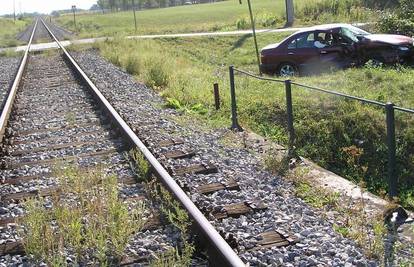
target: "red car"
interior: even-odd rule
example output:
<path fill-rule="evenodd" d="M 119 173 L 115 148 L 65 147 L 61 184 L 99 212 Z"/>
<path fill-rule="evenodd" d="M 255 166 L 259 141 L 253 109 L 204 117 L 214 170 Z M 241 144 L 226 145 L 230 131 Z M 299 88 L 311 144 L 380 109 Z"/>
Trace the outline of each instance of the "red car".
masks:
<path fill-rule="evenodd" d="M 328 24 L 307 28 L 292 35 L 285 39 L 280 43 L 272 44 L 265 47 L 261 50 L 261 69 L 263 73 L 274 74 L 282 76 L 291 76 L 310 71 L 312 72 L 328 68 L 342 68 L 364 64 L 371 59 L 376 64 L 380 63 L 389 64 L 411 62 L 414 58 L 414 53 L 413 38 L 401 35 L 381 34 L 371 34 L 363 30 L 348 24 Z"/>

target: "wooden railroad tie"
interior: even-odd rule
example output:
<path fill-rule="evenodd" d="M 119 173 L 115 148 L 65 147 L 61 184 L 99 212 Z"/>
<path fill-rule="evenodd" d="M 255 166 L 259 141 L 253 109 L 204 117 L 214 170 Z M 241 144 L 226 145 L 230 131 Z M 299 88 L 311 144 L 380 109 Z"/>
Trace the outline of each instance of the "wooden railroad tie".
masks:
<path fill-rule="evenodd" d="M 72 162 L 78 159 L 91 157 L 104 156 L 116 153 L 118 149 L 114 148 L 108 148 L 110 149 L 93 152 L 85 153 L 84 153 L 72 156 L 66 156 L 49 159 L 23 162 L 12 162 L 2 161 L 0 166 L 4 169 L 14 169 L 25 166 L 35 166 L 33 165 L 50 166 L 59 163 L 59 161 L 63 161 Z"/>
<path fill-rule="evenodd" d="M 205 184 L 198 187 L 197 187 L 196 191 L 199 193 L 204 194 L 209 194 L 213 193 L 217 191 L 224 190 L 235 190 L 239 191 L 240 189 L 239 184 L 232 178 L 231 178 L 226 181 L 221 183 L 215 183 Z"/>
<path fill-rule="evenodd" d="M 25 139 L 17 139 L 13 137 L 10 138 L 5 140 L 10 145 L 17 145 L 34 143 L 41 142 L 47 143 L 48 142 L 54 141 L 58 141 L 62 139 L 62 136 L 51 136 L 53 137 L 45 136 L 35 136 L 35 138 Z M 87 136 L 99 134 L 103 132 L 102 129 L 97 129 L 93 130 L 80 132 L 67 133 L 67 135 L 65 135 L 65 138 L 70 138 L 75 140 L 79 140 Z M 108 130 L 108 125 L 106 125 L 102 128 L 106 129 L 105 134 L 104 132 L 103 137 L 107 137 L 111 135 L 113 131 Z"/>
<path fill-rule="evenodd" d="M 84 141 L 82 142 L 71 142 L 60 144 L 56 144 L 45 146 L 24 150 L 16 150 L 10 153 L 12 157 L 13 156 L 20 156 L 25 155 L 42 152 L 48 151 L 57 150 L 75 147 L 80 147 L 88 145 L 92 145 L 96 144 L 96 141 Z"/>
<path fill-rule="evenodd" d="M 289 235 L 281 231 L 275 230 L 271 230 L 273 231 L 268 231 L 260 234 L 255 238 L 259 241 L 257 241 L 256 246 L 251 249 L 248 250 L 250 251 L 254 251 L 259 250 L 264 248 L 277 247 L 281 247 L 291 245 L 297 243 L 298 241 L 297 237 L 294 235 Z"/>
<path fill-rule="evenodd" d="M 218 171 L 217 167 L 211 164 L 207 164 L 201 163 L 203 164 L 196 164 L 184 167 L 174 168 L 169 167 L 168 169 L 170 174 L 173 176 L 181 176 L 187 174 L 208 174 L 217 173 Z"/>
<path fill-rule="evenodd" d="M 184 140 L 179 138 L 170 138 L 172 139 L 168 139 L 158 142 L 156 145 L 159 147 L 168 147 L 178 145 L 184 144 Z"/>
<path fill-rule="evenodd" d="M 236 218 L 242 215 L 249 213 L 263 210 L 267 209 L 267 207 L 263 202 L 259 201 L 247 201 L 243 202 L 226 205 L 221 207 L 218 207 L 209 213 L 217 219 L 222 219 L 230 217 L 234 217 Z"/>
<path fill-rule="evenodd" d="M 81 128 L 91 126 L 102 126 L 101 122 L 99 120 L 95 120 L 97 121 L 86 122 L 70 125 L 69 124 L 62 127 L 58 127 L 44 128 L 31 130 L 19 131 L 13 136 L 16 137 L 25 136 L 30 135 L 35 135 L 43 133 L 53 132 L 71 129 L 72 128 Z"/>
<path fill-rule="evenodd" d="M 196 153 L 194 151 L 190 150 L 174 150 L 166 152 L 160 154 L 160 156 L 164 157 L 168 159 L 176 159 L 189 158 L 193 157 Z"/>
<path fill-rule="evenodd" d="M 0 196 L 0 202 L 4 203 L 5 202 L 19 202 L 26 199 L 33 197 L 45 197 L 50 196 L 54 194 L 60 194 L 61 192 L 59 186 L 55 186 L 53 187 L 37 190 L 33 190 L 31 191 L 14 193 L 6 194 L 2 196 Z M 127 185 L 132 185 L 137 183 L 135 177 L 131 176 L 127 176 L 129 177 L 122 177 L 118 179 L 118 182 Z M 23 177 L 25 181 L 26 180 L 30 178 L 37 179 L 37 178 L 41 178 L 41 176 L 26 176 L 28 177 Z"/>
<path fill-rule="evenodd" d="M 7 255 L 7 254 L 12 255 L 20 254 L 21 255 L 25 254 L 25 253 L 22 241 L 7 242 L 0 245 L 0 256 Z M 159 213 L 152 213 L 152 216 L 149 217 L 140 231 L 147 231 L 154 230 L 158 229 L 166 224 L 162 217 Z M 0 227 L 4 227 L 8 224 L 16 224 L 19 219 L 23 219 L 21 215 L 20 217 L 6 218 L 0 220 Z"/>

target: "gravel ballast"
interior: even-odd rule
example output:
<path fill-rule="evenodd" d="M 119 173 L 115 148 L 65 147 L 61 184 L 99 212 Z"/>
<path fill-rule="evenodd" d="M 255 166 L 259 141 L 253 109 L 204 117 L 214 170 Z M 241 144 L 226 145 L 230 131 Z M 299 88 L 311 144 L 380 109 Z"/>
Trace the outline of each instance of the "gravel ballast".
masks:
<path fill-rule="evenodd" d="M 15 73 L 16 73 L 19 66 L 20 58 L 18 57 L 0 57 L 0 109 L 2 109 L 4 104 L 5 99 L 8 91 L 14 79 Z"/>
<path fill-rule="evenodd" d="M 161 213 L 157 206 L 146 195 L 145 185 L 141 183 L 124 183 L 125 180 L 136 177 L 125 154 L 125 143 L 110 127 L 83 85 L 79 83 L 60 55 L 30 55 L 29 62 L 17 93 L 13 112 L 6 131 L 9 134 L 3 148 L 4 153 L 1 158 L 0 179 L 0 219 L 2 223 L 0 227 L 0 245 L 22 241 L 17 231 L 18 220 L 26 214 L 23 198 L 19 198 L 20 194 L 52 190 L 50 194 L 43 198 L 45 208 L 53 208 L 53 200 L 59 193 L 56 189 L 62 184 L 56 169 L 75 167 L 100 171 L 100 175 L 115 175 L 118 179 L 119 198 L 127 204 L 129 209 L 141 201 L 145 202 L 145 212 L 141 218 L 146 221 Z M 165 222 L 132 234 L 124 255 L 132 259 L 141 259 L 146 262 L 158 255 L 176 247 L 180 241 L 180 233 L 177 228 Z M 19 266 L 26 263 L 33 266 L 34 264 L 26 255 L 1 255 L 0 266 Z M 59 197 L 59 203 L 73 203 L 77 201 L 75 194 L 66 194 Z M 75 262 L 75 253 L 64 250 L 69 265 Z M 91 265 L 94 258 L 91 254 L 85 261 L 85 265 Z M 66 142 L 70 145 L 52 149 L 49 147 L 65 145 Z"/>
<path fill-rule="evenodd" d="M 322 215 L 294 195 L 293 184 L 264 170 L 260 158 L 246 149 L 228 146 L 220 141 L 229 133 L 226 129 L 210 131 L 193 124 L 182 126 L 174 121 L 181 121 L 181 114 L 171 109 L 163 109 L 164 101 L 151 89 L 142 84 L 135 82 L 131 76 L 106 61 L 94 51 L 73 52 L 74 57 L 83 69 L 131 127 L 137 128 L 140 137 L 150 143 L 170 137 L 179 137 L 185 139 L 185 144 L 174 148 L 191 148 L 197 152 L 193 158 L 189 159 L 162 161 L 166 166 L 170 167 L 187 165 L 197 163 L 212 163 L 219 169 L 219 173 L 206 175 L 186 175 L 174 178 L 191 189 L 191 198 L 201 210 L 209 210 L 242 201 L 263 201 L 269 209 L 252 213 L 236 218 L 226 218 L 221 221 L 210 218 L 212 223 L 220 232 L 233 234 L 239 241 L 238 253 L 242 260 L 253 266 L 263 265 L 268 266 L 377 266 L 378 262 L 366 258 L 361 249 L 352 240 L 344 238 L 334 231 L 333 226 L 334 220 L 322 218 Z M 254 251 L 249 251 L 257 241 L 256 236 L 260 233 L 274 229 L 293 234 L 298 238 L 299 242 L 288 247 L 263 249 Z M 194 191 L 200 184 L 222 181 L 229 178 L 235 179 L 241 187 L 240 191 L 223 190 L 210 195 L 199 194 Z"/>

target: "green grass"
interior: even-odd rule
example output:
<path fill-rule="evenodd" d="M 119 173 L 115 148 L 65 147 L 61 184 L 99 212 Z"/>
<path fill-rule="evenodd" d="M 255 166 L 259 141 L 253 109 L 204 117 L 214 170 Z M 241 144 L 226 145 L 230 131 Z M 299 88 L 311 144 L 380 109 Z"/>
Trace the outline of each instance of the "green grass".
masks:
<path fill-rule="evenodd" d="M 16 46 L 22 43 L 17 40 L 16 39 L 16 35 L 20 32 L 24 30 L 26 26 L 30 23 L 29 19 L 20 20 L 16 20 L 16 22 L 13 21 L 13 19 L 4 18 L 0 18 L 0 47 L 7 47 Z"/>
<path fill-rule="evenodd" d="M 232 64 L 243 69 L 257 72 L 252 36 L 247 35 L 238 37 L 181 38 L 152 40 L 126 41 L 120 38 L 97 45 L 103 56 L 125 69 L 130 63 L 127 58 L 133 57 L 139 66 L 139 71 L 135 75 L 137 79 L 151 86 L 167 99 L 167 106 L 189 113 L 215 127 L 230 127 L 229 113 L 230 109 L 229 93 L 228 66 Z M 293 87 L 295 127 L 297 138 L 296 146 L 300 155 L 310 158 L 322 166 L 358 183 L 364 180 L 369 191 L 382 195 L 387 189 L 387 154 L 384 110 L 334 97 Z M 338 71 L 317 76 L 297 77 L 295 81 L 385 102 L 391 101 L 401 106 L 414 107 L 414 97 L 412 93 L 412 86 L 414 82 L 414 69 L 407 67 L 398 66 L 381 68 L 365 67 Z M 257 132 L 282 144 L 287 143 L 284 85 L 254 80 L 239 75 L 235 78 L 240 121 L 243 127 Z M 414 208 L 414 192 L 410 178 L 414 173 L 414 130 L 408 126 L 413 123 L 413 117 L 396 112 L 398 158 L 398 172 L 401 189 L 400 198 L 406 207 Z M 264 34 L 259 36 L 259 47 L 279 41 L 290 33 L 281 34 Z M 216 81 L 221 89 L 222 109 L 215 112 L 212 88 Z M 161 84 L 157 82 L 159 75 L 152 72 L 154 68 L 158 69 L 166 80 Z"/>
<path fill-rule="evenodd" d="M 77 27 L 80 37 L 101 36 L 110 36 L 118 34 L 153 34 L 233 30 L 250 28 L 250 22 L 246 0 L 241 6 L 237 0 L 232 0 L 206 4 L 183 6 L 137 11 L 138 32 L 134 28 L 134 20 L 132 11 L 103 14 L 82 14 L 77 16 Z M 341 5 L 334 10 L 330 4 L 331 0 L 301 0 L 296 3 L 297 16 L 296 25 L 301 25 L 316 22 L 365 21 L 372 17 L 372 12 L 361 7 L 360 0 L 349 0 L 347 5 Z M 283 27 L 285 22 L 284 15 L 285 9 L 283 0 L 262 0 L 251 2 L 258 28 L 274 28 Z M 71 30 L 75 31 L 72 15 L 64 15 L 56 19 L 58 23 Z M 320 13 L 315 16 L 309 16 L 309 12 L 314 11 L 315 5 Z"/>
<path fill-rule="evenodd" d="M 145 222 L 143 217 L 145 208 L 143 202 L 127 203 L 119 197 L 117 176 L 111 175 L 106 175 L 102 167 L 86 170 L 82 170 L 74 166 L 63 166 L 63 169 L 59 169 L 56 173 L 59 179 L 60 191 L 55 193 L 52 197 L 52 208 L 47 208 L 46 199 L 28 199 L 24 204 L 27 214 L 19 221 L 19 227 L 25 251 L 38 266 L 42 261 L 49 266 L 67 266 L 66 252 L 70 250 L 74 255 L 75 265 L 84 265 L 92 260 L 95 264 L 100 266 L 117 265 L 123 258 L 127 245 L 134 233 L 140 231 Z"/>

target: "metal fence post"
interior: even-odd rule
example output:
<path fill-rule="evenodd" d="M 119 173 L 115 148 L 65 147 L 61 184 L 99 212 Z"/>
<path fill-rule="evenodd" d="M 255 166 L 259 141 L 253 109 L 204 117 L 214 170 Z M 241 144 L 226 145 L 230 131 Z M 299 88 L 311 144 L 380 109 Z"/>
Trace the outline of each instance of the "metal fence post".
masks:
<path fill-rule="evenodd" d="M 389 196 L 392 198 L 397 196 L 397 189 L 398 183 L 397 185 L 396 168 L 396 148 L 395 127 L 395 123 L 394 104 L 389 102 L 385 105 L 386 113 L 387 136 L 388 158 L 388 176 L 389 192 Z"/>
<path fill-rule="evenodd" d="M 219 87 L 218 83 L 214 83 L 214 87 L 213 88 L 215 104 L 215 109 L 218 110 L 220 109 L 220 100 Z"/>
<path fill-rule="evenodd" d="M 285 82 L 286 100 L 287 120 L 287 127 L 289 135 L 288 151 L 288 155 L 291 159 L 295 154 L 295 144 L 294 146 L 295 140 L 295 134 L 293 122 L 294 118 L 293 117 L 293 108 L 292 99 L 291 84 L 291 80 L 286 80 Z"/>
<path fill-rule="evenodd" d="M 229 68 L 230 82 L 231 103 L 232 120 L 232 124 L 231 129 L 234 130 L 241 131 L 243 130 L 239 124 L 238 125 L 237 115 L 237 111 L 236 96 L 235 91 L 234 72 L 234 66 L 231 65 Z"/>

